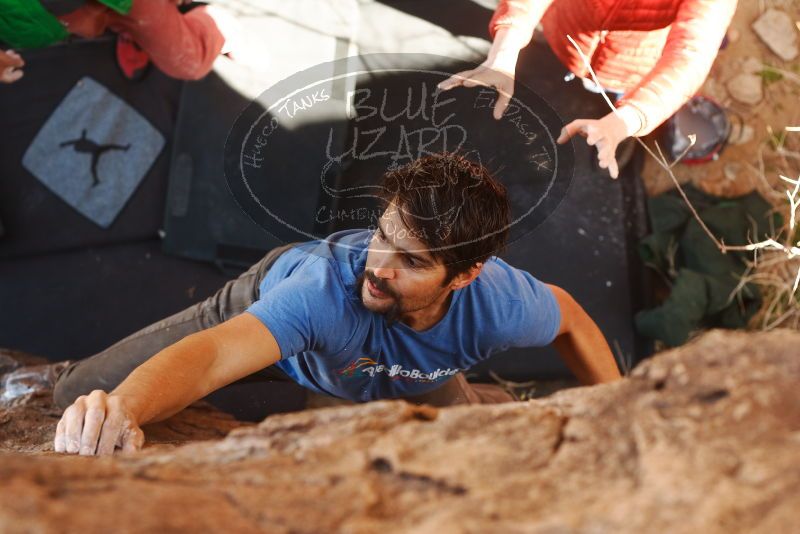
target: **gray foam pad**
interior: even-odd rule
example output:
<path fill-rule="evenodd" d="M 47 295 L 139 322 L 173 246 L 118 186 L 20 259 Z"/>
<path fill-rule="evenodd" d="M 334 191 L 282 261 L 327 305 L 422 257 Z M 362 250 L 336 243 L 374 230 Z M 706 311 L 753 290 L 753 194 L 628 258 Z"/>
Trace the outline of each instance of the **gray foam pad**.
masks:
<path fill-rule="evenodd" d="M 42 127 L 23 157 L 23 166 L 60 198 L 101 227 L 107 228 L 115 219 L 146 174 L 165 144 L 165 138 L 134 109 L 99 83 L 85 76 L 70 91 Z"/>

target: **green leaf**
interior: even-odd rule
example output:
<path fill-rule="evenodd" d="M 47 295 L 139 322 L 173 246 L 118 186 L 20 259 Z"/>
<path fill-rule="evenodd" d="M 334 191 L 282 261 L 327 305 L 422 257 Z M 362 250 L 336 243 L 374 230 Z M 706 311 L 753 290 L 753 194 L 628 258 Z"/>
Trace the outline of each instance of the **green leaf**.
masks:
<path fill-rule="evenodd" d="M 757 73 L 767 85 L 781 80 L 783 79 L 783 74 L 777 70 L 770 67 L 766 67 Z"/>

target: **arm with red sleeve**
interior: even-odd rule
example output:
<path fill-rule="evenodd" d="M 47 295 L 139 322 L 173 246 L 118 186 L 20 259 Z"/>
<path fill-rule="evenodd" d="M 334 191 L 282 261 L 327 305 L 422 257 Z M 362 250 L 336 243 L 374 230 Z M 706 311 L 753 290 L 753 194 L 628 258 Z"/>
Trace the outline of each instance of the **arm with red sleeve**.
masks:
<path fill-rule="evenodd" d="M 489 31 L 493 40 L 487 59 L 477 68 L 457 73 L 437 86 L 444 91 L 460 86 L 467 87 L 483 86 L 492 87 L 497 90 L 498 96 L 493 113 L 494 119 L 500 119 L 513 96 L 516 65 L 520 51 L 530 42 L 534 30 L 553 0 L 501 0 L 489 24 Z"/>
<path fill-rule="evenodd" d="M 662 55 L 649 73 L 617 103 L 618 108 L 628 107 L 635 110 L 641 122 L 639 130 L 633 133 L 638 136 L 647 135 L 671 116 L 696 93 L 706 79 L 736 8 L 737 0 L 684 0 L 670 29 Z"/>
<path fill-rule="evenodd" d="M 615 179 L 619 173 L 616 157 L 617 146 L 628 136 L 642 136 L 648 134 L 676 112 L 702 85 L 718 52 L 722 39 L 735 11 L 737 0 L 684 0 L 670 29 L 662 55 L 648 74 L 617 103 L 617 108 L 600 119 L 577 119 L 566 125 L 557 141 L 563 144 L 576 134 L 584 135 L 588 144 L 597 147 L 599 166 L 608 169 L 611 176 Z"/>
<path fill-rule="evenodd" d="M 501 28 L 508 28 L 509 32 L 515 34 L 514 42 L 519 45 L 519 49 L 523 48 L 530 42 L 533 32 L 553 0 L 501 0 L 489 24 L 489 33 L 494 40 L 497 33 Z"/>

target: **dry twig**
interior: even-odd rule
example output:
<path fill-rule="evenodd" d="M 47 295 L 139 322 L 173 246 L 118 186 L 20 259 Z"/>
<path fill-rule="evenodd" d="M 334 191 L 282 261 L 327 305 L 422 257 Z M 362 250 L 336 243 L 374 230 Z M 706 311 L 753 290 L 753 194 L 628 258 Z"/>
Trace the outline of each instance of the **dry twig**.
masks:
<path fill-rule="evenodd" d="M 688 198 L 657 142 L 655 145 L 658 152 L 658 156 L 639 138 L 634 139 L 647 151 L 668 174 L 682 198 L 691 211 L 692 215 L 707 235 L 723 254 L 734 251 L 747 251 L 756 254 L 760 250 L 772 250 L 782 252 L 788 261 L 800 256 L 800 242 L 783 244 L 772 238 L 746 245 L 734 246 L 727 245 L 716 237 L 706 225 Z M 781 179 L 795 187 L 786 191 L 790 204 L 790 221 L 788 235 L 790 240 L 795 236 L 796 211 L 800 202 L 798 195 L 800 191 L 800 175 L 795 181 L 780 174 Z M 568 35 L 568 39 L 575 48 L 596 85 L 601 88 L 601 94 L 612 111 L 618 113 L 617 109 L 612 103 L 602 88 L 589 60 L 572 37 Z M 800 268 L 799 266 L 792 285 L 792 289 L 788 297 L 791 302 L 795 302 L 794 298 L 800 282 Z M 800 127 L 786 127 L 787 132 L 800 132 Z M 690 136 L 690 141 L 693 145 L 696 139 Z M 760 163 L 763 176 L 763 158 Z"/>

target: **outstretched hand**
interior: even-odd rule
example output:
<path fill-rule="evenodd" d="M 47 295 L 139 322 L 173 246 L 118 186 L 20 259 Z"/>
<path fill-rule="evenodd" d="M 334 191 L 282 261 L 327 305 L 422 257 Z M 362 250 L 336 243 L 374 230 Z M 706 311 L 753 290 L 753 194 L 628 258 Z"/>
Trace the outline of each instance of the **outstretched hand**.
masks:
<path fill-rule="evenodd" d="M 73 454 L 102 456 L 113 454 L 116 448 L 121 448 L 125 452 L 140 450 L 144 442 L 144 435 L 131 411 L 126 405 L 123 397 L 108 394 L 100 390 L 94 390 L 87 396 L 80 396 L 65 411 L 57 426 L 54 442 L 55 451 Z"/>
<path fill-rule="evenodd" d="M 24 73 L 21 69 L 25 64 L 25 63 L 21 56 L 12 50 L 8 50 L 4 51 L 0 50 L 0 82 L 5 83 L 11 83 L 16 81 L 22 77 Z"/>
<path fill-rule="evenodd" d="M 619 174 L 618 164 L 616 158 L 616 150 L 619 144 L 629 136 L 627 124 L 614 111 L 598 120 L 584 119 L 578 119 L 571 122 L 563 128 L 557 142 L 561 145 L 577 134 L 582 135 L 588 144 L 597 148 L 597 155 L 600 167 L 608 170 L 612 178 L 616 179 Z"/>
<path fill-rule="evenodd" d="M 469 87 L 482 86 L 494 88 L 498 91 L 498 97 L 493 112 L 493 117 L 499 121 L 508 106 L 514 93 L 514 79 L 515 73 L 513 69 L 504 68 L 489 62 L 485 62 L 474 69 L 460 72 L 441 82 L 436 86 L 441 90 L 446 91 L 458 86 Z"/>

